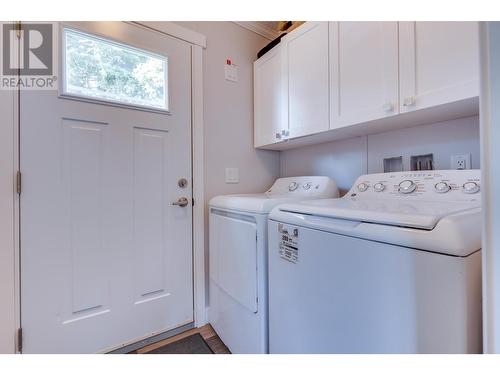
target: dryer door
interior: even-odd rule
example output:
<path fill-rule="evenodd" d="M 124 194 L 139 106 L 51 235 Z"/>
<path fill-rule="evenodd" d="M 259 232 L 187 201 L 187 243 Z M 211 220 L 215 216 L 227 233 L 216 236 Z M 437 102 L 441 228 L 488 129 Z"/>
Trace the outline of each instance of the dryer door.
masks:
<path fill-rule="evenodd" d="M 258 311 L 257 304 L 257 225 L 254 218 L 250 216 L 239 215 L 212 209 L 210 217 L 210 273 L 212 280 L 223 290 L 247 309 L 255 313 Z"/>

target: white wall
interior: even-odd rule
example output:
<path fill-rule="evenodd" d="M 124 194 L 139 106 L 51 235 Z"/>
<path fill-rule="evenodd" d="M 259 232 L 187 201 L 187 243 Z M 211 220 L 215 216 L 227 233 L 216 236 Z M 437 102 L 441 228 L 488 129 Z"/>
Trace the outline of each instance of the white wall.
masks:
<path fill-rule="evenodd" d="M 15 273 L 14 230 L 14 196 L 13 192 L 14 186 L 14 114 L 13 93 L 9 91 L 0 91 L 0 112 L 2 116 L 0 123 L 0 353 L 14 353 L 15 347 L 15 326 L 16 322 L 15 315 Z"/>
<path fill-rule="evenodd" d="M 281 176 L 286 177 L 305 175 L 324 175 L 333 178 L 336 182 L 341 192 L 349 189 L 357 177 L 367 171 L 367 141 L 366 137 L 358 137 L 354 138 L 295 149 L 283 151 L 281 153 Z"/>
<path fill-rule="evenodd" d="M 205 198 L 207 203 L 212 197 L 223 194 L 252 193 L 265 191 L 279 174 L 279 153 L 274 151 L 255 150 L 253 146 L 253 65 L 258 51 L 270 41 L 231 22 L 178 22 L 178 24 L 207 36 L 207 46 L 203 53 L 204 117 Z M 226 81 L 224 77 L 224 65 L 228 57 L 238 66 L 238 82 Z M 240 184 L 225 184 L 225 167 L 239 167 Z M 206 248 L 208 252 L 208 228 L 206 228 Z M 208 265 L 208 255 L 206 261 Z"/>
<path fill-rule="evenodd" d="M 433 153 L 435 169 L 450 169 L 450 156 L 455 154 L 472 153 L 472 168 L 479 168 L 480 162 L 479 131 L 479 116 L 475 116 L 432 124 L 424 125 L 367 136 L 359 137 L 291 150 L 283 151 L 281 155 L 281 176 L 308 175 L 326 175 L 335 179 L 342 192 L 349 189 L 360 174 L 383 172 L 383 158 L 403 156 L 403 163 L 406 171 L 409 167 L 410 156 Z"/>

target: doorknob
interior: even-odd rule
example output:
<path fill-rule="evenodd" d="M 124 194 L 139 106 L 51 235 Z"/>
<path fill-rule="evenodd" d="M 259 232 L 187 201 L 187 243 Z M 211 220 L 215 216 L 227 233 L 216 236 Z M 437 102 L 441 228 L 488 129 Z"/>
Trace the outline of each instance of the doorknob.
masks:
<path fill-rule="evenodd" d="M 172 203 L 172 205 L 174 205 L 178 206 L 183 207 L 187 206 L 189 202 L 188 198 L 184 197 L 182 197 L 177 200 L 177 201 Z"/>

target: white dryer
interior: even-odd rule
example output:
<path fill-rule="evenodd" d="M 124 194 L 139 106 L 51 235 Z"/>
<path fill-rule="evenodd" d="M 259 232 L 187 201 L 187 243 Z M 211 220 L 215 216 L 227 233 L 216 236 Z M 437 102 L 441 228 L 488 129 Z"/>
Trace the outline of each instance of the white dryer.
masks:
<path fill-rule="evenodd" d="M 315 176 L 306 177 L 278 178 L 269 190 L 261 194 L 220 196 L 212 199 L 209 203 L 210 208 L 209 219 L 209 308 L 208 313 L 209 321 L 217 333 L 232 353 L 268 353 L 267 246 L 267 217 L 272 208 L 279 204 L 308 199 L 338 197 L 338 190 L 335 183 L 327 177 Z"/>
<path fill-rule="evenodd" d="M 280 205 L 269 214 L 269 329 L 271 353 L 479 353 L 482 349 L 481 318 L 481 229 L 480 170 L 442 171 L 384 173 L 360 176 L 349 192 L 341 198 Z"/>

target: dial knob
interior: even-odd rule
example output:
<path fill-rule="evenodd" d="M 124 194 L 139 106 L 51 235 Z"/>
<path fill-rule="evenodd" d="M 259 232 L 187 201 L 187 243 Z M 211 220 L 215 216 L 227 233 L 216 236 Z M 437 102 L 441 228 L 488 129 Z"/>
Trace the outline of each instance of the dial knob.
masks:
<path fill-rule="evenodd" d="M 367 190 L 369 186 L 368 184 L 364 183 L 359 183 L 357 186 L 358 191 L 363 192 Z"/>
<path fill-rule="evenodd" d="M 302 186 L 304 190 L 309 190 L 311 187 L 311 183 L 304 183 L 303 186 Z"/>
<path fill-rule="evenodd" d="M 376 183 L 373 187 L 376 192 L 381 192 L 385 189 L 385 185 L 382 183 Z"/>
<path fill-rule="evenodd" d="M 415 190 L 417 186 L 413 181 L 409 180 L 405 180 L 399 183 L 399 192 L 404 194 L 408 194 L 411 193 Z"/>
<path fill-rule="evenodd" d="M 472 194 L 476 193 L 480 190 L 480 186 L 475 182 L 467 182 L 463 184 L 463 192 L 468 194 Z"/>
<path fill-rule="evenodd" d="M 298 187 L 299 185 L 295 182 L 293 182 L 289 184 L 288 188 L 290 192 L 295 191 Z"/>
<path fill-rule="evenodd" d="M 434 185 L 434 187 L 436 192 L 441 193 L 445 193 L 449 191 L 451 189 L 447 182 L 439 182 Z"/>

